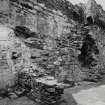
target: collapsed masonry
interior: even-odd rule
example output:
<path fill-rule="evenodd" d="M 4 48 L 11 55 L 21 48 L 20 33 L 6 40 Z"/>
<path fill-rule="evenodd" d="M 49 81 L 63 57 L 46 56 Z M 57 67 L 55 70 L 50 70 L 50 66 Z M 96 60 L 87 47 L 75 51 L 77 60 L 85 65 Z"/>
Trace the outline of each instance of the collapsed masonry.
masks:
<path fill-rule="evenodd" d="M 0 43 L 1 47 L 1 62 L 4 61 L 4 62 L 5 63 L 0 66 L 4 68 L 1 68 L 1 74 L 2 76 L 0 78 L 1 78 L 0 83 L 3 79 L 5 80 L 4 83 L 2 83 L 0 84 L 1 87 L 0 88 L 6 88 L 7 96 L 13 97 L 10 95 L 15 93 L 17 96 L 21 96 L 21 94 L 19 94 L 19 88 L 17 88 L 17 90 L 12 89 L 12 92 L 11 89 L 8 87 L 10 87 L 17 84 L 17 86 L 21 87 L 27 91 L 27 96 L 33 98 L 37 103 L 41 103 L 41 105 L 51 105 L 55 105 L 62 101 L 61 99 L 61 95 L 63 94 L 65 84 L 58 82 L 58 80 L 54 78 L 54 74 L 52 77 L 50 71 L 47 72 L 44 68 L 40 66 L 38 62 L 34 62 L 34 65 L 31 61 L 31 57 L 37 57 L 32 55 L 30 52 L 30 45 L 31 43 L 31 48 L 33 48 L 37 50 L 40 49 L 40 50 L 43 49 L 43 43 L 38 43 L 39 39 L 40 41 L 41 39 L 36 38 L 36 40 L 28 41 L 21 37 L 22 38 L 18 38 L 17 35 L 21 34 L 25 34 L 26 35 L 25 31 L 23 31 L 20 33 L 18 33 L 22 30 L 23 27 L 16 27 L 13 33 L 13 30 L 8 33 L 6 37 L 6 40 L 3 40 L 3 43 Z M 35 35 L 35 33 L 31 33 L 31 31 L 27 31 L 28 29 L 26 30 L 28 35 Z M 6 31 L 7 31 L 7 29 L 3 30 Z M 36 59 L 34 58 L 34 60 L 38 60 Z M 22 91 L 20 93 L 24 94 L 22 92 Z M 4 27 L 5 28 L 3 25 L 2 28 Z M 21 30 L 19 30 L 20 28 Z M 7 44 L 6 42 L 7 40 Z M 46 51 L 45 49 L 44 51 Z M 7 65 L 7 69 L 6 67 Z M 39 38 L 39 35 L 38 36 Z M 36 46 L 33 46 L 34 45 Z M 42 47 L 39 47 L 40 46 Z M 42 51 L 43 53 L 43 50 Z M 2 55 L 3 54 L 5 55 Z M 40 58 L 41 60 L 41 57 Z M 7 70 L 9 71 L 6 71 Z M 3 77 L 4 75 L 4 78 Z"/>
<path fill-rule="evenodd" d="M 40 73 L 48 74 L 53 76 L 61 81 L 73 81 L 77 82 L 81 80 L 87 80 L 89 79 L 95 81 L 98 79 L 105 73 L 104 70 L 105 61 L 104 56 L 104 33 L 105 33 L 103 28 L 105 27 L 104 21 L 104 17 L 105 13 L 102 10 L 96 3 L 97 2 L 89 0 L 88 7 L 84 6 L 84 4 L 81 4 L 74 6 L 69 2 L 65 0 L 60 0 L 62 1 L 57 0 L 51 1 L 53 0 L 45 0 L 47 1 L 39 0 L 35 1 L 31 0 L 26 1 L 10 0 L 7 1 L 3 0 L 4 1 L 0 1 L 2 6 L 3 5 L 9 5 L 7 6 L 3 6 L 6 8 L 4 9 L 0 8 L 1 13 L 0 11 L 1 18 L 0 22 L 3 24 L 8 23 L 10 26 L 15 27 L 14 32 L 15 33 L 13 38 L 11 39 L 13 43 L 13 47 L 11 51 L 13 66 L 12 65 L 13 69 L 14 72 L 28 70 L 32 69 L 37 67 L 39 71 L 42 71 Z M 84 47 L 90 48 L 85 52 L 84 51 Z M 85 59 L 80 59 L 83 58 Z"/>

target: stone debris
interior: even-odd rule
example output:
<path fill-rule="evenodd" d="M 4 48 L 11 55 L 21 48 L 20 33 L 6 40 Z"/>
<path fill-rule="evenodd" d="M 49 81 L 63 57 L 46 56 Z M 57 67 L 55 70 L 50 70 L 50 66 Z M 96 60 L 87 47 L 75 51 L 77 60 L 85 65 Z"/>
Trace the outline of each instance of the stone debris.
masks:
<path fill-rule="evenodd" d="M 19 82 L 20 86 L 21 86 L 26 89 L 29 89 L 30 90 L 27 94 L 28 97 L 32 99 L 38 103 L 40 103 L 42 105 L 54 105 L 58 103 L 59 103 L 60 100 L 61 102 L 61 95 L 62 95 L 64 90 L 64 86 L 66 86 L 66 85 L 62 83 L 58 83 L 58 82 L 54 77 L 50 76 L 45 76 L 41 77 L 35 76 L 30 76 L 28 72 L 28 74 L 24 73 L 26 74 L 21 74 L 19 77 Z"/>
<path fill-rule="evenodd" d="M 13 100 L 13 99 L 17 99 L 19 97 L 13 92 L 12 94 L 12 92 L 8 94 L 9 96 L 8 97 Z"/>
<path fill-rule="evenodd" d="M 42 105 L 58 105 L 61 100 L 61 95 L 63 94 L 64 88 L 72 87 L 76 85 L 78 81 L 85 80 L 96 82 L 101 78 L 99 73 L 102 66 L 99 67 L 97 66 L 100 59 L 102 58 L 100 52 L 101 50 L 98 51 L 99 46 L 98 45 L 98 41 L 101 35 L 104 35 L 104 31 L 100 36 L 102 30 L 98 24 L 105 26 L 103 20 L 105 18 L 100 18 L 99 14 L 100 15 L 97 10 L 102 11 L 94 0 L 89 0 L 88 5 L 81 4 L 81 7 L 78 5 L 73 6 L 72 4 L 65 0 L 46 0 L 48 1 L 39 0 L 35 1 L 31 0 L 27 1 L 27 3 L 16 0 L 10 0 L 10 8 L 11 12 L 7 12 L 11 14 L 11 21 L 15 23 L 14 33 L 15 35 L 11 41 L 13 46 L 10 50 L 10 55 L 11 65 L 12 70 L 10 74 L 13 72 L 18 77 L 17 81 L 17 86 L 12 91 L 8 90 L 7 92 L 1 93 L 12 99 L 26 95 L 30 98 L 34 100 Z M 10 65 L 5 62 L 7 60 L 5 51 L 0 51 L 4 55 L 0 55 L 2 60 L 1 59 L 0 63 L 1 70 L 4 64 L 6 70 L 8 67 Z M 32 15 L 33 8 L 35 13 L 36 14 Z M 11 84 L 13 84 L 9 82 L 4 86 Z M 104 48 L 104 39 L 103 42 L 101 40 L 103 46 Z M 24 10 L 19 10 L 20 6 Z M 87 20 L 87 25 L 85 22 L 85 17 Z M 85 10 L 82 9 L 82 6 L 84 6 Z M 34 29 L 35 32 L 30 31 Z M 94 58 L 96 60 L 93 62 L 92 62 Z M 4 80 L 4 73 L 2 77 Z M 18 4 L 19 8 L 17 10 Z M 90 36 L 90 38 L 85 38 Z M 12 81 L 12 78 L 9 79 Z M 86 48 L 85 50 L 84 52 L 84 48 Z"/>

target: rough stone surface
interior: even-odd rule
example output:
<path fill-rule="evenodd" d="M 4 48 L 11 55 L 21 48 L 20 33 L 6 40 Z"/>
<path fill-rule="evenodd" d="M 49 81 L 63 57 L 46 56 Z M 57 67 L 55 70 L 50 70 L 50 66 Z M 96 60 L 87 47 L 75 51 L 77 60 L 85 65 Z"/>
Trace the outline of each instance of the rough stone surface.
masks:
<path fill-rule="evenodd" d="M 50 0 L 46 0 L 46 3 L 42 0 L 38 0 L 37 2 L 32 0 L 25 2 L 19 0 L 19 2 L 15 0 L 9 0 L 9 2 L 5 0 L 1 0 L 0 5 L 4 5 L 5 9 L 1 6 L 0 9 L 1 13 L 0 11 L 1 18 L 0 23 L 5 24 L 9 24 L 14 30 L 14 27 L 18 25 L 28 27 L 31 31 L 36 33 L 36 34 L 41 37 L 35 39 L 33 38 L 22 39 L 17 37 L 13 34 L 11 41 L 12 43 L 12 47 L 10 51 L 10 53 L 14 59 L 12 59 L 11 64 L 12 69 L 14 72 L 22 70 L 28 66 L 28 68 L 31 64 L 35 65 L 36 63 L 41 64 L 41 68 L 45 68 L 46 70 L 46 64 L 48 67 L 48 69 L 57 71 L 56 74 L 57 77 L 59 73 L 58 71 L 62 72 L 61 73 L 60 76 L 64 73 L 68 79 L 68 80 L 79 81 L 82 79 L 88 80 L 86 78 L 97 79 L 97 80 L 101 77 L 98 75 L 104 74 L 104 62 L 105 64 L 104 57 L 104 31 L 102 27 L 102 22 L 104 27 L 104 12 L 101 7 L 100 8 L 97 4 L 93 4 L 96 6 L 92 9 L 90 9 L 93 5 L 90 5 L 89 11 L 93 13 L 94 8 L 96 8 L 101 11 L 101 14 L 98 14 L 99 16 L 98 20 L 102 20 L 100 21 L 96 21 L 99 23 L 95 23 L 90 26 L 91 25 L 86 26 L 84 18 L 86 17 L 86 13 L 85 15 L 86 10 L 84 4 L 74 6 L 70 3 L 66 1 L 61 0 L 56 0 L 54 1 Z M 87 35 L 88 34 L 93 34 L 91 35 L 97 45 L 99 52 L 99 54 L 93 54 L 92 56 L 97 59 L 97 66 L 90 68 L 83 67 L 81 66 L 81 62 L 78 61 L 78 57 L 81 52 L 81 48 L 83 44 L 84 39 Z M 58 58 L 62 57 L 60 55 L 63 50 L 66 54 L 62 56 L 63 61 L 60 61 Z M 50 52 L 53 55 L 50 55 L 46 57 Z M 103 19 L 99 19 L 102 14 Z M 59 67 L 60 62 L 63 67 L 61 65 L 60 69 Z M 41 36 L 46 36 L 45 39 Z M 56 51 L 58 51 L 59 57 L 56 52 Z M 40 44 L 40 49 L 38 48 L 39 46 Z M 35 47 L 35 43 L 37 43 L 36 45 Z M 47 54 L 45 52 L 49 52 Z M 41 54 L 45 53 L 45 55 Z M 56 40 L 57 38 L 58 42 Z M 80 21 L 83 20 L 82 22 Z M 31 46 L 33 45 L 34 47 Z"/>
<path fill-rule="evenodd" d="M 105 98 L 104 93 L 104 91 L 103 93 L 105 86 L 103 85 L 101 86 L 95 87 L 85 90 L 81 90 L 80 92 L 73 94 L 74 97 L 77 103 L 81 105 L 105 105 L 105 101 L 104 96 Z"/>

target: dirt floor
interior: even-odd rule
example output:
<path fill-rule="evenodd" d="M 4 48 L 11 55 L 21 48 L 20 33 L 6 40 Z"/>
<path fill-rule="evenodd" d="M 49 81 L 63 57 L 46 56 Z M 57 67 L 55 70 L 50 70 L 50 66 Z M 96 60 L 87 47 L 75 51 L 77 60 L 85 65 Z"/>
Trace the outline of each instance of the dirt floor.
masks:
<path fill-rule="evenodd" d="M 0 97 L 0 105 L 39 105 L 25 96 L 22 96 L 24 97 L 14 99 L 4 98 Z M 59 105 L 78 105 L 77 104 L 74 99 L 72 95 L 69 93 L 70 94 L 66 93 L 61 97 L 64 99 L 65 99 L 66 103 L 64 102 Z M 67 104 L 67 103 L 68 103 L 69 104 Z"/>
<path fill-rule="evenodd" d="M 1 98 L 0 101 L 0 105 L 38 105 L 34 103 L 36 102 L 30 100 L 26 97 L 22 97 L 20 98 L 15 99 L 3 98 L 5 99 Z"/>

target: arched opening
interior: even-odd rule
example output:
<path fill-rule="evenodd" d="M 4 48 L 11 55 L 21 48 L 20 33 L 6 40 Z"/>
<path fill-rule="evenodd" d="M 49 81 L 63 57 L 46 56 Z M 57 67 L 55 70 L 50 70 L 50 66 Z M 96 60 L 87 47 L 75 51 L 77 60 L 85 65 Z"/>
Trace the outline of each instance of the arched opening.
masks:
<path fill-rule="evenodd" d="M 84 40 L 83 45 L 81 49 L 81 53 L 78 57 L 80 62 L 81 62 L 83 68 L 84 67 L 90 68 L 92 67 L 96 64 L 94 63 L 97 63 L 96 59 L 93 57 L 95 56 L 100 53 L 99 52 L 99 51 L 96 45 L 96 43 L 94 39 L 93 39 L 91 35 L 87 34 L 85 39 Z"/>
<path fill-rule="evenodd" d="M 92 16 L 88 16 L 90 17 L 87 17 L 87 22 L 89 25 L 94 23 L 93 20 Z"/>

